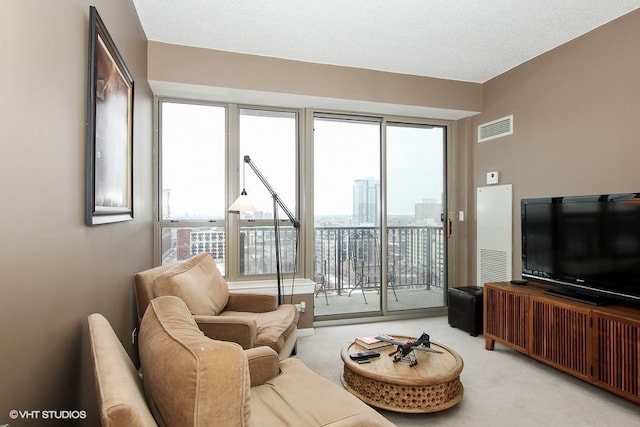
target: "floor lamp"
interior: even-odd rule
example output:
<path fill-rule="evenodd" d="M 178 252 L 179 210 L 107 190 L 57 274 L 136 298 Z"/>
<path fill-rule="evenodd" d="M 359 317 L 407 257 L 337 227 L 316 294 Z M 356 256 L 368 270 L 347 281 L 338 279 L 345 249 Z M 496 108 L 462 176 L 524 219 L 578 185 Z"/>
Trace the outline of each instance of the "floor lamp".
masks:
<path fill-rule="evenodd" d="M 296 246 L 294 262 L 297 263 L 297 238 L 300 226 L 300 222 L 279 197 L 269 183 L 256 166 L 248 155 L 244 155 L 244 161 L 253 171 L 269 192 L 273 200 L 274 232 L 274 240 L 276 256 L 276 265 L 278 304 L 283 304 L 280 242 L 278 218 L 278 206 L 282 209 L 292 223 L 296 231 Z M 244 164 L 243 165 L 243 189 L 239 198 L 227 209 L 231 213 L 237 213 L 256 210 L 252 203 L 248 200 L 248 196 L 244 187 Z"/>

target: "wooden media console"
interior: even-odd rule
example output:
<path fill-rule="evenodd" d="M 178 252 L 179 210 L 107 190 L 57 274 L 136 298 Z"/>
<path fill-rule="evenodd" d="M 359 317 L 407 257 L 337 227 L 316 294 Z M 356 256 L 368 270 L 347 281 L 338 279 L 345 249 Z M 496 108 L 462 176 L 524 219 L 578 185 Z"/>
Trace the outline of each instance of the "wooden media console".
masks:
<path fill-rule="evenodd" d="M 487 283 L 484 287 L 484 333 L 486 350 L 493 350 L 496 341 L 538 360 L 616 394 L 636 403 L 640 403 L 640 308 L 618 305 L 595 306 L 542 293 L 551 286 L 533 283 L 522 286 L 505 283 Z"/>

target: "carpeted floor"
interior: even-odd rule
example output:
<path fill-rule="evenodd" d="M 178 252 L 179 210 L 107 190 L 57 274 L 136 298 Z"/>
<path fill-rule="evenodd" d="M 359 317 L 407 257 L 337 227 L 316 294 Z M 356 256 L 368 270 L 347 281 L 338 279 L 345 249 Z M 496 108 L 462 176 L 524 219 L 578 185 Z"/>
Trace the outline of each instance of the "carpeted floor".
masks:
<path fill-rule="evenodd" d="M 384 416 L 399 426 L 436 425 L 461 426 L 608 426 L 623 427 L 640 425 L 640 406 L 543 364 L 497 343 L 494 351 L 484 350 L 484 336 L 471 337 L 468 333 L 449 327 L 446 316 L 420 319 L 316 328 L 313 335 L 299 337 L 297 357 L 305 361 L 315 371 L 339 385 L 342 371 L 341 348 L 358 336 L 383 333 L 416 336 L 424 331 L 430 334 L 432 341 L 448 346 L 460 354 L 464 361 L 461 379 L 464 386 L 464 396 L 458 405 L 443 412 L 427 414 L 404 414 L 381 411 Z"/>

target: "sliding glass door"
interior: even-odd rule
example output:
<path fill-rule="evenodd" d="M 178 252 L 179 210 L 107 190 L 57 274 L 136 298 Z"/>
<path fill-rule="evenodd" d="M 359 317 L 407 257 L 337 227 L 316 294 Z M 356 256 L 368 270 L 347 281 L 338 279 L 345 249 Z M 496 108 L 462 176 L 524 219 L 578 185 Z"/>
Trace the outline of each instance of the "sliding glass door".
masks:
<path fill-rule="evenodd" d="M 317 317 L 329 316 L 342 317 L 360 313 L 381 313 L 443 306 L 446 263 L 446 243 L 441 219 L 444 215 L 445 195 L 444 168 L 446 127 L 389 122 L 382 120 L 316 114 L 314 118 L 314 268 L 316 284 L 315 313 Z"/>
<path fill-rule="evenodd" d="M 316 296 L 320 297 L 316 302 L 316 316 L 326 314 L 340 314 L 381 310 L 381 302 L 377 294 L 380 285 L 373 279 L 380 276 L 381 267 L 380 256 L 381 193 L 380 179 L 381 124 L 377 121 L 324 117 L 316 117 L 314 121 L 314 214 L 315 254 L 314 260 L 316 281 L 321 283 Z"/>
<path fill-rule="evenodd" d="M 446 129 L 442 127 L 399 123 L 389 123 L 386 127 L 386 168 L 387 172 L 386 205 L 387 210 L 386 221 L 388 279 L 388 310 L 392 311 L 443 306 L 446 263 L 446 238 L 442 220 L 445 216 L 445 185 L 444 156 Z"/>

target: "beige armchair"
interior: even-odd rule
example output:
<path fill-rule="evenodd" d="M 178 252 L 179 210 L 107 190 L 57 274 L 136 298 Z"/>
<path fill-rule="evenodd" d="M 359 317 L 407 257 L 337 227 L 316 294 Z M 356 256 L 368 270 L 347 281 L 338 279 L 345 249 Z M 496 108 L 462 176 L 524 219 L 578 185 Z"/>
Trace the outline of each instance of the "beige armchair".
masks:
<path fill-rule="evenodd" d="M 283 359 L 295 353 L 295 345 L 297 338 L 297 323 L 299 315 L 294 305 L 290 304 L 277 305 L 277 296 L 271 294 L 241 293 L 229 292 L 228 286 L 215 264 L 211 254 L 204 253 L 187 260 L 154 268 L 135 274 L 135 291 L 137 303 L 138 316 L 140 321 L 151 300 L 159 296 L 176 296 L 183 300 L 189 309 L 200 329 L 207 337 L 218 340 L 239 343 L 244 350 L 260 346 L 269 346 Z"/>

